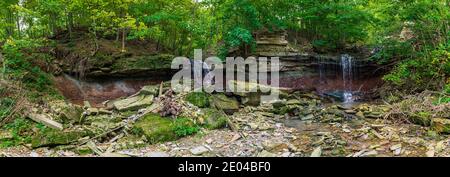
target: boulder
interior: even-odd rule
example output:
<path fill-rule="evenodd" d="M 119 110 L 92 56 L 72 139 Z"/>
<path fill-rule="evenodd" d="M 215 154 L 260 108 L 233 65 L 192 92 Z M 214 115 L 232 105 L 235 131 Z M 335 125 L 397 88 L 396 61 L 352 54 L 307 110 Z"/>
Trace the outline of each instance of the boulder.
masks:
<path fill-rule="evenodd" d="M 62 120 L 65 122 L 70 122 L 72 123 L 77 122 L 79 121 L 81 117 L 83 112 L 83 108 L 81 106 L 73 105 L 73 106 L 62 108 L 64 109 L 61 109 L 59 116 L 61 120 Z"/>
<path fill-rule="evenodd" d="M 201 155 L 205 153 L 209 152 L 209 149 L 205 148 L 207 147 L 201 146 L 197 146 L 197 147 L 190 149 L 190 152 L 194 155 L 199 156 L 197 155 Z"/>
<path fill-rule="evenodd" d="M 233 88 L 232 93 L 242 98 L 242 103 L 245 105 L 256 106 L 260 105 L 261 101 L 261 96 L 266 95 L 270 95 L 270 93 L 277 93 L 279 94 L 279 98 L 275 98 L 273 99 L 287 98 L 289 97 L 288 93 L 289 89 L 285 88 L 273 87 L 256 83 L 245 82 L 239 81 L 234 81 L 234 80 L 228 82 L 228 86 L 230 89 Z"/>
<path fill-rule="evenodd" d="M 196 106 L 200 108 L 204 108 L 209 107 L 210 103 L 209 102 L 209 97 L 207 93 L 201 92 L 190 92 L 186 97 L 186 101 L 187 101 Z"/>
<path fill-rule="evenodd" d="M 153 102 L 154 95 L 138 95 L 136 96 L 125 99 L 116 101 L 113 104 L 115 109 L 116 109 L 120 111 L 133 111 L 146 107 L 150 106 Z"/>
<path fill-rule="evenodd" d="M 226 95 L 222 94 L 215 94 L 217 95 L 212 95 L 211 102 L 213 106 L 220 110 L 222 110 L 227 114 L 232 114 L 238 111 L 239 109 L 239 102 L 235 99 L 237 98 L 227 97 Z"/>
<path fill-rule="evenodd" d="M 252 106 L 259 106 L 261 102 L 261 95 L 258 93 L 249 93 L 244 97 L 242 97 L 242 104 Z"/>
<path fill-rule="evenodd" d="M 169 118 L 162 117 L 158 115 L 154 114 L 150 114 L 138 120 L 134 125 L 132 129 L 132 132 L 137 135 L 141 136 L 145 136 L 148 142 L 151 143 L 156 143 L 165 141 L 169 141 L 177 139 L 177 137 L 174 131 L 175 126 L 172 120 Z"/>
<path fill-rule="evenodd" d="M 79 121 L 82 114 L 84 110 L 83 110 L 82 106 L 72 104 L 62 100 L 53 100 L 55 101 L 50 101 L 49 100 L 48 105 L 53 115 L 57 115 L 53 117 L 55 118 L 55 120 L 60 122 L 63 123 L 74 123 Z M 33 112 L 38 112 L 36 111 L 35 111 Z"/>
<path fill-rule="evenodd" d="M 224 127 L 227 123 L 227 118 L 225 114 L 215 109 L 206 109 L 204 110 L 205 114 L 205 118 L 204 127 L 208 128 L 209 129 L 216 129 Z"/>
<path fill-rule="evenodd" d="M 98 108 L 91 108 L 93 107 L 89 108 L 86 110 L 87 115 L 91 116 L 96 115 L 98 115 L 100 111 L 99 110 Z"/>
<path fill-rule="evenodd" d="M 345 96 L 343 91 L 333 91 L 335 92 L 330 92 L 323 94 L 326 96 L 330 97 L 336 101 L 343 102 L 345 101 Z"/>
<path fill-rule="evenodd" d="M 273 102 L 272 101 L 272 105 L 274 109 L 278 109 L 282 107 L 286 106 L 287 102 L 284 100 L 278 100 Z"/>

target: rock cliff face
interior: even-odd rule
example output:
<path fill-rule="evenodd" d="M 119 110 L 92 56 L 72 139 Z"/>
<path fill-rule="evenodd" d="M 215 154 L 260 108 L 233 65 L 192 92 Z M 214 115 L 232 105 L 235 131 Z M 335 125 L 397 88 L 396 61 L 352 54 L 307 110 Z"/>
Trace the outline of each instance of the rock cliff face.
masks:
<path fill-rule="evenodd" d="M 350 79 L 355 90 L 367 90 L 372 86 L 380 83 L 379 75 L 376 71 L 377 65 L 369 60 L 369 52 L 357 49 L 350 51 L 339 53 L 334 53 L 320 54 L 313 51 L 305 52 L 301 50 L 302 46 L 296 46 L 288 40 L 288 33 L 285 31 L 261 31 L 255 35 L 257 47 L 252 55 L 258 57 L 267 57 L 268 61 L 272 61 L 272 57 L 279 57 L 279 62 L 280 86 L 292 88 L 300 90 L 313 90 L 321 92 L 323 91 L 340 89 L 348 85 L 348 81 L 343 81 Z M 344 67 L 349 72 L 350 76 L 344 77 L 343 72 Z M 351 62 L 344 62 L 346 58 L 351 58 Z"/>
<path fill-rule="evenodd" d="M 289 46 L 289 43 L 286 38 L 287 36 L 287 32 L 285 31 L 277 31 L 273 32 L 262 32 L 258 34 L 257 35 L 257 42 L 256 40 L 257 47 L 255 52 L 258 56 L 267 57 L 278 57 L 285 58 L 290 56 L 294 56 L 298 55 L 298 51 Z"/>
<path fill-rule="evenodd" d="M 304 72 L 310 68 L 318 67 L 320 65 L 327 65 L 336 66 L 340 65 L 341 54 L 338 53 L 334 54 L 319 54 L 311 52 L 309 53 L 301 52 L 294 48 L 297 48 L 287 40 L 289 34 L 285 31 L 274 31 L 270 32 L 266 31 L 263 31 L 256 34 L 256 49 L 253 54 L 253 56 L 262 57 L 267 57 L 270 61 L 270 57 L 279 57 L 280 61 L 280 71 L 283 72 L 296 71 L 300 71 Z M 349 53 L 359 59 L 355 62 L 355 66 L 360 67 L 367 67 L 373 65 L 370 61 L 362 58 L 368 58 L 367 54 L 363 54 L 363 52 L 359 53 Z"/>
<path fill-rule="evenodd" d="M 151 43 L 139 42 L 130 42 L 126 52 L 121 52 L 120 44 L 113 40 L 99 39 L 95 41 L 86 37 L 81 37 L 72 41 L 57 41 L 55 53 L 56 53 L 57 63 L 61 69 L 62 72 L 72 75 L 81 77 L 92 78 L 105 77 L 109 78 L 114 77 L 152 77 L 165 76 L 174 73 L 171 69 L 171 63 L 174 58 L 173 55 L 158 51 L 155 50 Z"/>

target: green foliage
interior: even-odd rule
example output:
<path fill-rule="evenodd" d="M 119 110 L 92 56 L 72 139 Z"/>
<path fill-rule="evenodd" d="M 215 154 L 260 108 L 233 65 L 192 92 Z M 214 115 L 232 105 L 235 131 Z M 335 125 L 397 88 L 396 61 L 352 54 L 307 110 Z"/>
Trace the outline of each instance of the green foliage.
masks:
<path fill-rule="evenodd" d="M 446 85 L 444 89 L 444 93 L 449 94 L 450 94 L 450 82 L 447 84 Z"/>
<path fill-rule="evenodd" d="M 51 75 L 41 70 L 37 65 L 48 65 L 52 62 L 50 54 L 35 52 L 45 44 L 45 41 L 39 40 L 25 40 L 27 39 L 19 40 L 9 39 L 2 47 L 4 55 L 4 69 L 5 75 L 8 79 L 21 81 L 24 85 L 26 89 L 30 91 L 35 91 L 29 93 L 35 97 L 40 97 L 43 95 L 60 96 L 52 86 Z"/>
<path fill-rule="evenodd" d="M 427 89 L 437 90 L 442 88 L 446 81 L 450 73 L 449 48 L 450 43 L 449 34 L 450 7 L 448 5 L 448 1 L 443 0 L 399 1 L 397 4 L 387 0 L 378 0 L 369 5 L 377 21 L 375 29 L 370 31 L 374 43 L 383 46 L 383 50 L 372 58 L 381 63 L 398 63 L 391 72 L 383 78 L 399 88 L 409 89 L 416 88 L 412 91 L 419 91 Z"/>
<path fill-rule="evenodd" d="M 424 52 L 419 52 L 418 57 L 413 59 L 405 60 L 398 64 L 392 72 L 384 77 L 385 80 L 390 82 L 398 86 L 405 86 L 407 87 L 412 86 L 419 89 L 430 89 L 442 87 L 442 84 L 446 82 L 444 79 L 450 75 L 450 46 L 444 46 L 437 49 L 431 51 L 429 54 Z"/>
<path fill-rule="evenodd" d="M 231 31 L 227 33 L 224 39 L 225 46 L 224 44 L 221 49 L 220 54 L 221 58 L 225 58 L 228 54 L 228 52 L 232 49 L 244 49 L 248 46 L 251 46 L 251 48 L 255 48 L 255 41 L 250 31 L 246 29 L 240 27 L 236 27 L 236 28 L 231 29 Z"/>
<path fill-rule="evenodd" d="M 199 126 L 195 125 L 190 119 L 182 117 L 179 117 L 175 120 L 173 130 L 175 133 L 177 137 L 182 137 L 195 134 L 196 133 L 200 130 Z"/>

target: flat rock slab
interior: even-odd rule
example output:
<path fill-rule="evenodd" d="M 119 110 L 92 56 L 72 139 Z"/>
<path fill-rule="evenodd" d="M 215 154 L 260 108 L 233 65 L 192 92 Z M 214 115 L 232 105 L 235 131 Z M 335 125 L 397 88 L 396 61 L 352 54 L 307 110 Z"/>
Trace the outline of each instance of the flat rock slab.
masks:
<path fill-rule="evenodd" d="M 126 111 L 137 110 L 151 105 L 153 101 L 154 96 L 152 95 L 147 95 L 149 96 L 143 95 L 138 95 L 140 96 L 136 96 L 129 98 L 117 101 L 116 100 L 113 104 L 115 109 L 119 110 L 120 111 Z"/>
<path fill-rule="evenodd" d="M 63 130 L 63 125 L 55 121 L 51 120 L 48 116 L 41 114 L 36 114 L 32 113 L 28 115 L 29 118 L 35 121 L 43 124 L 49 127 L 54 129 Z"/>

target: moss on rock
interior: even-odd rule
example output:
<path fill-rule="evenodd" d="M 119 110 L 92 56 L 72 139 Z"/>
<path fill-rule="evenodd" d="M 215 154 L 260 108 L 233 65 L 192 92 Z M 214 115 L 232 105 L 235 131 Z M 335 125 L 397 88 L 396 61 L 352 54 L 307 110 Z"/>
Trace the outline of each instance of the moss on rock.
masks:
<path fill-rule="evenodd" d="M 61 145 L 66 145 L 77 141 L 81 138 L 90 135 L 90 133 L 86 131 L 81 130 L 64 132 L 58 130 L 50 129 L 39 133 L 33 137 L 31 142 L 32 146 L 32 148 L 44 147 L 46 146 L 51 147 Z"/>
<path fill-rule="evenodd" d="M 219 111 L 215 109 L 206 109 L 204 110 L 205 114 L 205 121 L 203 126 L 209 129 L 217 129 L 225 127 L 227 123 L 227 119 L 226 115 Z"/>
<path fill-rule="evenodd" d="M 174 124 L 171 119 L 162 117 L 156 114 L 149 114 L 136 122 L 132 130 L 133 132 L 134 133 L 140 136 L 145 136 L 148 142 L 151 143 L 155 143 L 174 140 L 178 138 L 173 130 L 174 128 Z"/>
<path fill-rule="evenodd" d="M 150 114 L 138 120 L 134 125 L 132 129 L 133 134 L 140 136 L 144 136 L 147 140 L 147 142 L 152 144 L 162 142 L 175 140 L 179 138 L 197 133 L 200 129 L 200 127 L 194 123 L 191 119 L 184 117 L 178 117 L 174 120 L 170 118 L 160 116 L 156 114 Z"/>
<path fill-rule="evenodd" d="M 209 97 L 207 93 L 201 92 L 190 92 L 186 97 L 186 101 L 187 101 L 200 108 L 204 108 L 209 107 L 210 103 L 209 101 Z"/>

